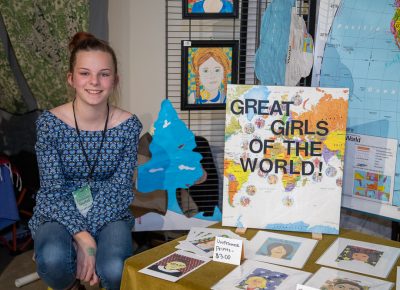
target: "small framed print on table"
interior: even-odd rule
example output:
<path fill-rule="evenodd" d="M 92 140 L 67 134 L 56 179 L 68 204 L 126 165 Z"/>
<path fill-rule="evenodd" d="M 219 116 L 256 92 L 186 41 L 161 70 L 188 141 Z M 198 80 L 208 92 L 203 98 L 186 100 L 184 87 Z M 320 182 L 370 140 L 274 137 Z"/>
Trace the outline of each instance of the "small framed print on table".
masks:
<path fill-rule="evenodd" d="M 327 289 L 325 290 L 334 289 L 349 289 L 360 290 L 358 289 L 367 290 L 391 290 L 393 286 L 393 283 L 386 281 L 352 273 L 329 268 L 322 267 L 304 284 L 307 286 L 314 287 L 311 289 Z"/>
<path fill-rule="evenodd" d="M 311 273 L 289 268 L 267 263 L 249 260 L 246 260 L 243 264 L 237 267 L 218 282 L 218 283 L 210 288 L 214 290 L 239 289 L 271 289 L 280 290 L 295 289 L 297 284 L 303 284 L 311 275 Z"/>
<path fill-rule="evenodd" d="M 181 92 L 181 110 L 200 110 L 204 109 L 208 110 L 225 109 L 227 85 L 236 83 L 237 77 L 238 41 L 232 40 L 212 40 L 208 41 L 200 40 L 194 41 L 182 41 L 181 46 L 182 51 L 181 70 L 182 75 Z"/>
<path fill-rule="evenodd" d="M 311 254 L 317 243 L 317 241 L 312 239 L 297 237 L 281 234 L 270 232 L 259 231 L 252 239 L 249 243 L 249 246 L 247 250 L 247 258 L 251 260 L 255 260 L 263 262 L 298 268 L 302 268 Z"/>
<path fill-rule="evenodd" d="M 328 266 L 379 277 L 383 278 L 387 278 L 388 275 L 400 254 L 400 249 L 393 247 L 383 245 L 348 239 L 342 238 L 338 238 L 315 263 Z"/>
<path fill-rule="evenodd" d="M 238 16 L 239 0 L 183 0 L 182 7 L 182 17 L 185 19 L 205 19 L 228 18 L 237 18 Z"/>

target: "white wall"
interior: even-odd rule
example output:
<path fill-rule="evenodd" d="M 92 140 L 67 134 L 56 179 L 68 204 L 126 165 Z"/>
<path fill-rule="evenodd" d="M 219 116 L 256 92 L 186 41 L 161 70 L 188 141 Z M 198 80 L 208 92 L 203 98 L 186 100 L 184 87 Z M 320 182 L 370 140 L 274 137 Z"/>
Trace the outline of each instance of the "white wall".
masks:
<path fill-rule="evenodd" d="M 147 132 L 156 119 L 160 108 L 160 103 L 165 97 L 165 12 L 165 0 L 109 0 L 108 14 L 109 26 L 109 40 L 117 55 L 120 76 L 121 96 L 119 105 L 123 108 L 137 115 L 143 124 L 143 132 Z"/>

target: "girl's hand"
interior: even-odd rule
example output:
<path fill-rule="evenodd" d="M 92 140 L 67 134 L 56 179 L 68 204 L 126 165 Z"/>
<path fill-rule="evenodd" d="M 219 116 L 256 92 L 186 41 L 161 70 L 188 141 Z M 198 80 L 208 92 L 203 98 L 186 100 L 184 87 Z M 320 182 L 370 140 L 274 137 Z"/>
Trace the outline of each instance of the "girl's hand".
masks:
<path fill-rule="evenodd" d="M 97 246 L 95 240 L 88 232 L 84 231 L 78 233 L 74 235 L 74 239 L 76 243 L 77 249 L 77 269 L 76 278 L 82 280 L 80 281 L 89 282 L 91 286 L 95 285 L 100 281 L 95 271 L 95 262 Z"/>

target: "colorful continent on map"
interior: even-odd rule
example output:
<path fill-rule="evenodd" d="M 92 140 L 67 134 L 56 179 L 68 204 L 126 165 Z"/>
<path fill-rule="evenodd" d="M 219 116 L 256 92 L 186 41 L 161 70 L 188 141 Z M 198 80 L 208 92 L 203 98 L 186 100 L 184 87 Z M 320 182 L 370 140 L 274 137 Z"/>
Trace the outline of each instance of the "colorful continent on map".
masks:
<path fill-rule="evenodd" d="M 340 159 L 343 159 L 345 147 L 343 140 L 346 133 L 346 123 L 341 120 L 346 117 L 342 112 L 347 112 L 348 102 L 343 99 L 333 99 L 331 95 L 325 94 L 316 105 L 311 107 L 308 111 L 298 116 L 294 116 L 293 118 L 305 122 L 307 119 L 311 129 L 311 131 L 315 131 L 317 127 L 317 122 L 322 121 L 326 121 L 329 134 L 326 136 L 322 136 L 314 135 L 323 144 L 322 155 L 325 162 L 329 162 L 329 160 L 332 156 L 336 156 Z"/>
<path fill-rule="evenodd" d="M 235 118 L 233 116 L 230 121 L 226 124 L 225 133 L 225 140 L 229 138 L 230 136 L 239 132 L 242 130 L 242 126 L 241 128 L 239 121 Z"/>
<path fill-rule="evenodd" d="M 227 177 L 229 185 L 228 184 L 229 192 L 229 203 L 232 207 L 233 205 L 233 200 L 235 196 L 236 193 L 240 190 L 242 186 L 248 179 L 250 172 L 243 172 L 241 165 L 236 163 L 231 160 L 224 160 L 224 175 Z"/>
<path fill-rule="evenodd" d="M 391 27 L 391 31 L 394 37 L 396 43 L 399 48 L 400 48 L 400 0 L 396 0 L 395 7 L 395 13 L 393 17 L 390 25 Z"/>

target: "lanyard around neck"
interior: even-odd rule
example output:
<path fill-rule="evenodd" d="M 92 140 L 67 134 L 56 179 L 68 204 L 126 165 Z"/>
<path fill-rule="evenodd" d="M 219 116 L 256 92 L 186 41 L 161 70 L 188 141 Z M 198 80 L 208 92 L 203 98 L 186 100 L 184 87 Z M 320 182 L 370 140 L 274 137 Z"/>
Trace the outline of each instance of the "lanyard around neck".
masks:
<path fill-rule="evenodd" d="M 92 178 L 93 173 L 98 160 L 99 156 L 101 153 L 101 151 L 105 137 L 107 129 L 109 114 L 109 105 L 107 102 L 107 114 L 104 128 L 102 132 L 102 137 L 99 149 L 97 153 L 96 158 L 91 167 L 90 164 L 88 156 L 84 148 L 76 118 L 75 112 L 75 108 L 74 103 L 75 105 L 75 100 L 74 98 L 72 105 L 76 132 L 78 136 L 79 143 L 80 145 L 88 166 L 89 170 L 88 180 L 90 181 Z"/>

